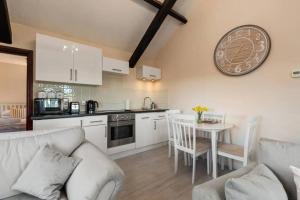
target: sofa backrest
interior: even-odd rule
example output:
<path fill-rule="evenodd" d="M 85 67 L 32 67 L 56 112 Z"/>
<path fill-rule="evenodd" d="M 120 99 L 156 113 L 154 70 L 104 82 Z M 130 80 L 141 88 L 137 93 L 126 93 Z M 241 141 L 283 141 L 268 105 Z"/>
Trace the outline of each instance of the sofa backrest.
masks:
<path fill-rule="evenodd" d="M 296 144 L 287 142 L 284 142 L 267 139 L 261 139 L 259 143 L 259 148 L 257 152 L 258 163 L 262 163 L 269 167 L 276 175 L 279 179 L 283 185 L 290 199 L 297 199 L 297 192 L 295 184 L 293 179 L 293 175 L 289 167 L 291 165 L 298 167 L 300 167 L 300 144 Z"/>
<path fill-rule="evenodd" d="M 72 128 L 70 129 L 58 129 L 54 130 L 32 131 L 23 132 L 15 133 L 10 133 L 0 134 L 0 199 L 9 197 L 18 194 L 19 192 L 11 190 L 11 187 L 31 160 L 39 148 L 47 144 L 54 147 L 62 152 L 66 155 L 70 155 L 84 140 L 84 131 L 80 128 Z"/>

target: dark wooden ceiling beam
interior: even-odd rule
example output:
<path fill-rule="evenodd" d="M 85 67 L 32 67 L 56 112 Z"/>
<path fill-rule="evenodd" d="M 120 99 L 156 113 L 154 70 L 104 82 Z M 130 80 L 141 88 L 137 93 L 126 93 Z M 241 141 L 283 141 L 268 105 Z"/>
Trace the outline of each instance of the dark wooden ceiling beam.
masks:
<path fill-rule="evenodd" d="M 161 8 L 158 12 L 156 16 L 155 16 L 147 30 L 143 36 L 142 40 L 141 40 L 130 59 L 129 62 L 130 67 L 133 68 L 136 64 L 146 49 L 157 32 L 164 21 L 168 14 L 170 9 L 173 7 L 177 0 L 165 0 Z"/>
<path fill-rule="evenodd" d="M 0 42 L 10 44 L 12 44 L 12 35 L 10 22 L 9 15 L 8 11 L 7 4 L 6 0 L 0 0 Z"/>
<path fill-rule="evenodd" d="M 188 21 L 184 16 L 172 9 L 170 9 L 168 13 L 171 16 L 183 23 L 186 24 Z M 162 8 L 162 3 L 158 2 L 160 1 L 154 0 L 144 0 L 144 1 L 157 8 L 160 9 Z"/>

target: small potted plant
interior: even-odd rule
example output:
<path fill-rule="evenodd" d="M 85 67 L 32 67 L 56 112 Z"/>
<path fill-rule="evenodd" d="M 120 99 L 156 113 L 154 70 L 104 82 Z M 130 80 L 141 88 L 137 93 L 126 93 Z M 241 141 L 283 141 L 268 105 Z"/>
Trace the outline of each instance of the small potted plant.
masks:
<path fill-rule="evenodd" d="M 197 123 L 199 124 L 202 123 L 201 116 L 202 118 L 202 113 L 205 112 L 209 111 L 208 110 L 208 108 L 203 106 L 197 105 L 199 106 L 195 106 L 193 109 L 193 111 L 195 111 L 198 115 Z"/>

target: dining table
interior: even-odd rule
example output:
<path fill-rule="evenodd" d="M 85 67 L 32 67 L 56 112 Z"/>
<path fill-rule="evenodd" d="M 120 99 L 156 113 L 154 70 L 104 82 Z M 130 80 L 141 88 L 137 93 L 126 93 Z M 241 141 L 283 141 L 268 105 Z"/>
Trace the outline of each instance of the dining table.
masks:
<path fill-rule="evenodd" d="M 219 134 L 222 134 L 229 131 L 229 135 L 231 134 L 230 131 L 234 126 L 234 124 L 224 123 L 214 123 L 216 124 L 208 123 L 199 123 L 201 124 L 197 124 L 196 129 L 200 131 L 206 132 L 210 134 L 211 142 L 212 168 L 212 175 L 214 179 L 217 178 L 217 152 L 218 142 Z M 231 136 L 230 138 L 229 136 L 230 140 L 229 142 L 231 142 Z"/>

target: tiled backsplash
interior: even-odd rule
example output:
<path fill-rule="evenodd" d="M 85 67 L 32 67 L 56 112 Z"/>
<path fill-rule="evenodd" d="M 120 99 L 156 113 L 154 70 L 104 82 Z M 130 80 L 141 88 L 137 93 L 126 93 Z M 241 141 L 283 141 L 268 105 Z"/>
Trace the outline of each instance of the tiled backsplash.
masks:
<path fill-rule="evenodd" d="M 155 82 L 155 83 L 136 80 L 134 75 L 128 76 L 123 76 L 105 73 L 103 76 L 103 86 L 90 86 L 70 84 L 55 83 L 39 82 L 34 82 L 34 97 L 36 97 L 38 91 L 53 91 L 57 92 L 59 91 L 64 92 L 64 96 L 70 100 L 68 101 L 78 101 L 80 102 L 92 99 L 98 101 L 100 104 L 100 109 L 104 110 L 111 109 L 124 109 L 126 99 L 129 99 L 131 103 L 131 109 L 138 109 L 142 107 L 144 97 L 148 96 L 161 108 L 166 108 L 168 100 L 166 90 L 161 89 L 160 82 Z M 84 106 L 82 106 L 80 110 L 84 110 Z"/>

